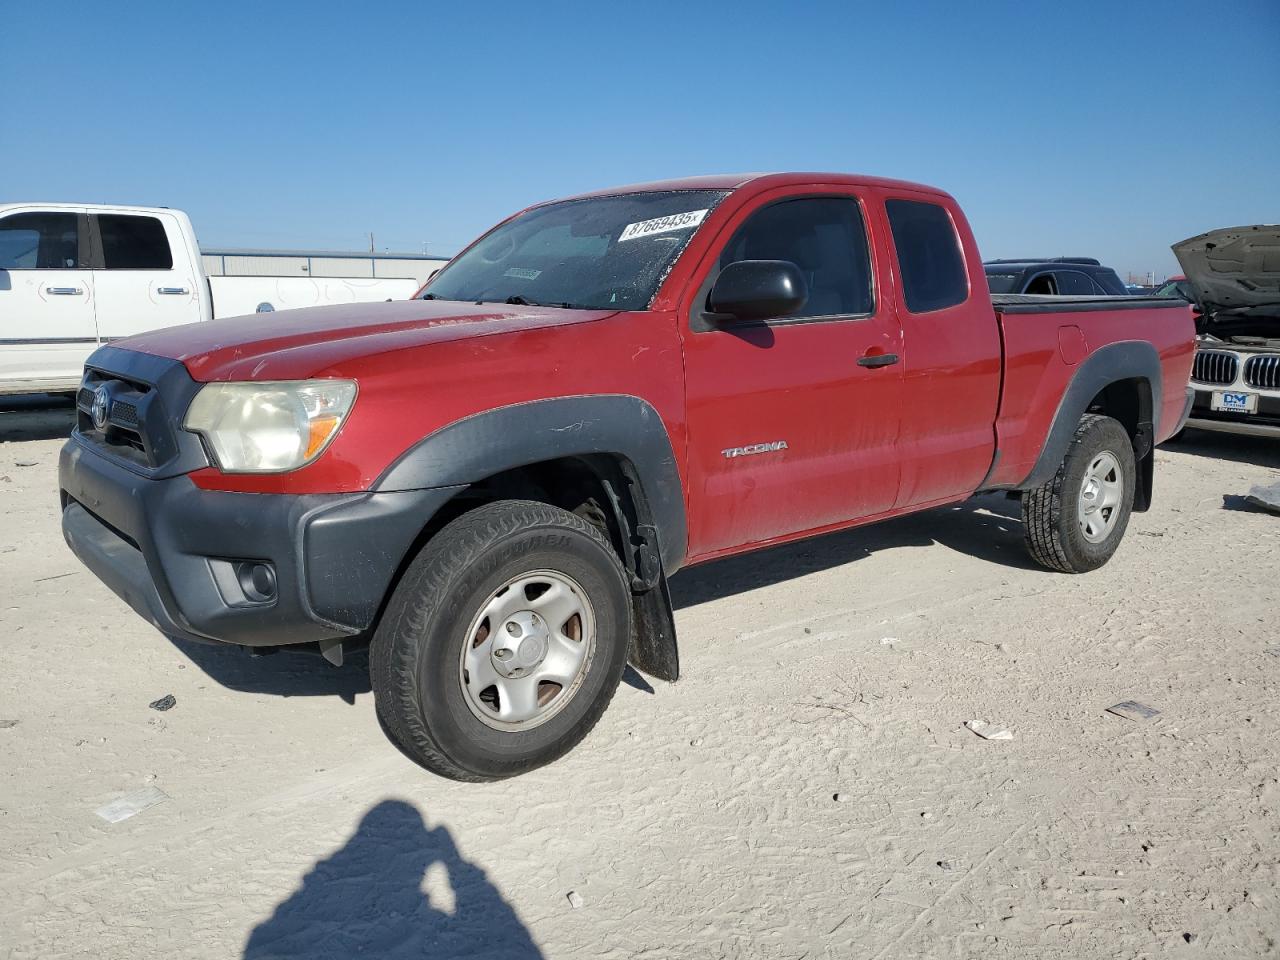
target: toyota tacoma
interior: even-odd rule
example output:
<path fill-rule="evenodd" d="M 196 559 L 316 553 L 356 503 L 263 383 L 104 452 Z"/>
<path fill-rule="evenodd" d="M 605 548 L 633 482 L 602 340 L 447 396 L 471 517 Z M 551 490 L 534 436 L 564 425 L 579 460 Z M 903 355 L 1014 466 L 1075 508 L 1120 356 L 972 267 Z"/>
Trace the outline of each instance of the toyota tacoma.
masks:
<path fill-rule="evenodd" d="M 308 646 L 341 663 L 343 650 L 367 642 L 376 708 L 391 738 L 427 769 L 473 782 L 512 776 L 552 761 L 580 742 L 606 709 L 627 663 L 664 681 L 678 677 L 677 638 L 666 580 L 686 566 L 1004 490 L 1021 499 L 1027 548 L 1042 566 L 1074 574 L 1100 568 L 1119 546 L 1132 510 L 1147 510 L 1153 494 L 1153 448 L 1186 420 L 1194 335 L 1190 305 L 1170 298 L 992 296 L 966 216 L 947 193 L 912 183 L 832 173 L 702 177 L 613 189 L 534 206 L 505 220 L 456 257 L 411 301 L 326 307 L 174 327 L 103 346 L 90 357 L 78 395 L 79 423 L 60 456 L 62 523 L 68 545 L 101 580 L 167 636 L 250 647 Z"/>

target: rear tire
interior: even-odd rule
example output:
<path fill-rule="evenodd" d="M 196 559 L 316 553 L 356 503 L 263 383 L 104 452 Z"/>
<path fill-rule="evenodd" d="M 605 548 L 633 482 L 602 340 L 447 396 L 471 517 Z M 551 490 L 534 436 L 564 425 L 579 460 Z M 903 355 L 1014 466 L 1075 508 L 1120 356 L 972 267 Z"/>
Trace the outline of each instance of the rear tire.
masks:
<path fill-rule="evenodd" d="M 551 762 L 568 752 L 594 727 L 613 696 L 625 667 L 631 630 L 631 599 L 621 564 L 612 546 L 590 522 L 563 510 L 532 501 L 502 501 L 477 508 L 452 521 L 427 542 L 408 567 L 389 602 L 370 648 L 371 679 L 379 718 L 401 750 L 425 768 L 451 779 L 476 782 L 513 777 Z"/>
<path fill-rule="evenodd" d="M 1087 413 L 1080 421 L 1064 460 L 1053 477 L 1040 487 L 1023 493 L 1022 504 L 1025 543 L 1032 558 L 1045 568 L 1068 573 L 1081 573 L 1099 568 L 1111 558 L 1123 537 L 1132 509 L 1137 474 L 1132 443 L 1123 426 L 1113 418 Z"/>

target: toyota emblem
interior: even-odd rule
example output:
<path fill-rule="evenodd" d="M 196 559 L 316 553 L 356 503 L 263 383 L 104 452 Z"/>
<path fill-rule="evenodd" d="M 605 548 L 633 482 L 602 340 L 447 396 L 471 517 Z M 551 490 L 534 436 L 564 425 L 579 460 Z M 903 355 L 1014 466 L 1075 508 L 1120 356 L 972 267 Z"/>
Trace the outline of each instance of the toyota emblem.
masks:
<path fill-rule="evenodd" d="M 90 412 L 95 427 L 99 430 L 104 430 L 107 425 L 111 402 L 109 392 L 105 386 L 100 386 L 95 390 Z"/>

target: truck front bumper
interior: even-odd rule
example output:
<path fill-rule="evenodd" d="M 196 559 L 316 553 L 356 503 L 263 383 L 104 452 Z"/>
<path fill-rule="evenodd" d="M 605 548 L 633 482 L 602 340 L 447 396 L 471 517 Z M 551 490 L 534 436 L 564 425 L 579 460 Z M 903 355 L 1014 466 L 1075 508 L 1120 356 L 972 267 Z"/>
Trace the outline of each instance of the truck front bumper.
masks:
<path fill-rule="evenodd" d="M 167 636 L 259 647 L 327 641 L 358 635 L 372 626 L 403 560 L 427 521 L 459 488 L 328 495 L 248 494 L 201 490 L 185 475 L 150 480 L 103 456 L 73 435 L 62 450 L 59 467 L 64 537 L 73 551 L 109 588 Z"/>

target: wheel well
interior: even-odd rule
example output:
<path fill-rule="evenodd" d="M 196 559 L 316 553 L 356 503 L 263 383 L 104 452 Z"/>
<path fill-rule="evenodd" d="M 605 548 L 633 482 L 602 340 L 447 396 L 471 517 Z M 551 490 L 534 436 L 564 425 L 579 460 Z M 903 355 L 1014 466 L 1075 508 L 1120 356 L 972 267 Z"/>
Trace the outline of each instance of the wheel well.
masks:
<path fill-rule="evenodd" d="M 654 519 L 633 463 L 615 454 L 593 454 L 552 459 L 509 469 L 468 485 L 431 517 L 406 552 L 363 639 L 371 639 L 405 571 L 427 541 L 452 520 L 487 503 L 508 499 L 528 499 L 550 504 L 576 514 L 597 526 L 617 551 L 631 582 L 634 623 L 630 660 L 642 670 L 664 680 L 675 681 L 680 673 L 675 628 Z"/>
<path fill-rule="evenodd" d="M 375 630 L 386 604 L 410 562 L 433 536 L 454 519 L 485 504 L 508 499 L 532 500 L 556 506 L 576 514 L 598 527 L 615 549 L 632 579 L 633 588 L 651 588 L 662 573 L 650 515 L 635 470 L 625 458 L 607 453 L 560 458 L 528 464 L 497 473 L 464 488 L 433 515 L 407 549 L 388 588 L 382 604 L 369 630 Z"/>
<path fill-rule="evenodd" d="M 467 487 L 442 508 L 423 531 L 428 537 L 456 517 L 477 507 L 500 500 L 515 499 L 533 500 L 555 506 L 580 516 L 597 526 L 607 537 L 621 557 L 625 560 L 624 539 L 626 522 L 611 505 L 610 485 L 615 484 L 622 471 L 622 458 L 605 455 L 591 455 L 559 458 L 525 465 L 495 474 Z"/>
<path fill-rule="evenodd" d="M 1151 424 L 1151 386 L 1144 377 L 1113 382 L 1103 389 L 1088 403 L 1087 412 L 1101 414 L 1112 417 L 1122 424 L 1132 439 L 1136 439 L 1142 424 Z"/>
<path fill-rule="evenodd" d="M 1152 392 L 1150 382 L 1145 378 L 1133 378 L 1114 382 L 1103 388 L 1088 405 L 1087 412 L 1106 415 L 1118 421 L 1130 436 L 1138 469 L 1136 480 L 1134 510 L 1141 512 L 1149 509 L 1152 492 L 1154 437 Z"/>

